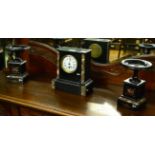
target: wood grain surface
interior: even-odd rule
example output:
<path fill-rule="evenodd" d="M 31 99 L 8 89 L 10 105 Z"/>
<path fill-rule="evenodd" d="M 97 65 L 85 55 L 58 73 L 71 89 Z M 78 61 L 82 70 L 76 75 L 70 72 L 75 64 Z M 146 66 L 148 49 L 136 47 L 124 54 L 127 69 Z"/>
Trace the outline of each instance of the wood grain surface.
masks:
<path fill-rule="evenodd" d="M 155 102 L 154 91 L 147 92 L 147 96 L 148 102 L 145 108 L 138 111 L 133 111 L 125 108 L 117 107 L 117 99 L 122 91 L 122 87 L 114 85 L 110 85 L 106 87 L 101 89 L 99 88 L 95 88 L 93 93 L 87 97 L 83 97 L 59 91 L 52 90 L 50 83 L 30 80 L 30 79 L 23 85 L 8 82 L 5 77 L 4 73 L 0 73 L 0 101 L 8 105 L 11 104 L 36 110 L 43 112 L 46 112 L 51 115 L 79 115 L 86 116 L 84 115 L 92 116 L 90 115 L 101 116 L 107 116 L 136 115 L 155 115 Z"/>

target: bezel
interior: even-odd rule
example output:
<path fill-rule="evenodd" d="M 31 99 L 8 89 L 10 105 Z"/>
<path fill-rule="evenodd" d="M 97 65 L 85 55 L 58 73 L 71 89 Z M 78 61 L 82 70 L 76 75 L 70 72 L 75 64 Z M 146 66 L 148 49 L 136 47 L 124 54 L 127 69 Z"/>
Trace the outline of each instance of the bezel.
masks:
<path fill-rule="evenodd" d="M 89 47 L 91 50 L 91 57 L 94 58 L 99 58 L 102 54 L 103 50 L 102 52 L 102 48 L 99 44 L 95 43 L 92 43 Z M 97 49 L 93 50 L 94 46 L 96 48 Z"/>
<path fill-rule="evenodd" d="M 61 67 L 64 72 L 70 74 L 74 73 L 77 69 L 78 67 L 78 62 L 75 56 L 71 55 L 72 54 L 68 54 L 64 56 L 63 56 L 61 60 Z M 71 71 L 67 70 L 68 69 L 64 67 L 63 62 L 66 57 L 68 57 L 69 55 L 71 57 L 75 60 L 76 64 L 76 68 L 75 69 Z"/>

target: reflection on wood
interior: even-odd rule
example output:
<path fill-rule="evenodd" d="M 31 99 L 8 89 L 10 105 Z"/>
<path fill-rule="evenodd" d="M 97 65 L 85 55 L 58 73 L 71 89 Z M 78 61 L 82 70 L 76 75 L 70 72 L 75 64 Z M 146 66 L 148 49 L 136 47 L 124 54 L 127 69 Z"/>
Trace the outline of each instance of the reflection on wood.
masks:
<path fill-rule="evenodd" d="M 32 80 L 28 80 L 24 85 L 20 85 L 12 83 L 10 83 L 6 80 L 5 76 L 1 71 L 0 76 L 0 115 L 32 115 L 30 116 L 37 115 L 70 115 L 74 116 L 75 115 L 82 116 L 86 115 L 90 116 L 92 115 L 99 116 L 112 115 L 110 116 L 131 115 L 155 115 L 155 104 L 154 91 L 150 91 L 146 93 L 148 101 L 146 108 L 137 111 L 133 111 L 128 109 L 117 106 L 117 99 L 119 95 L 120 95 L 122 91 L 120 86 L 113 85 L 109 85 L 106 89 L 95 88 L 93 93 L 85 97 L 71 94 L 60 91 L 56 91 L 51 89 L 51 85 L 48 83 L 37 81 Z"/>
<path fill-rule="evenodd" d="M 57 54 L 57 50 L 53 48 L 48 45 L 34 41 L 30 41 L 29 44 L 32 48 L 30 54 L 30 67 L 29 71 L 32 77 L 35 75 L 38 75 L 36 79 L 43 79 L 48 82 L 52 79 L 56 77 L 56 68 Z M 116 61 L 109 64 L 100 64 L 93 62 L 91 67 L 92 71 L 92 77 L 95 82 L 95 85 L 98 87 L 105 88 L 107 84 L 111 84 L 122 85 L 123 81 L 124 80 L 131 76 L 132 76 L 132 71 L 125 68 L 120 64 L 120 60 Z M 142 55 L 144 56 L 135 57 L 142 59 L 150 61 L 153 63 L 153 67 L 149 70 L 140 72 L 140 78 L 141 78 L 147 81 L 147 89 L 151 90 L 155 90 L 155 56 L 147 55 Z M 46 79 L 43 78 L 47 77 L 46 78 Z"/>

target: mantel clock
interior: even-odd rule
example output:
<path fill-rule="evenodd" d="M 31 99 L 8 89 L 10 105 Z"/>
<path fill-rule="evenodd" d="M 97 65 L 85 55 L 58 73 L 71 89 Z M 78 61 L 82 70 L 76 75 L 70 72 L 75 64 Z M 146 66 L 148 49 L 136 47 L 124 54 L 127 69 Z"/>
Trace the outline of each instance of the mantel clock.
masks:
<path fill-rule="evenodd" d="M 59 47 L 58 50 L 59 52 L 57 62 L 57 78 L 53 80 L 52 81 L 52 85 L 53 89 L 61 90 L 64 91 L 75 94 L 83 96 L 85 96 L 91 92 L 92 92 L 93 86 L 93 81 L 90 77 L 90 66 L 91 56 L 90 49 L 86 49 L 73 47 Z"/>
<path fill-rule="evenodd" d="M 108 39 L 103 39 L 91 38 L 87 38 L 89 39 L 84 39 L 84 43 L 83 47 L 86 48 L 92 49 L 91 50 L 91 57 L 95 62 L 100 63 L 108 63 L 109 61 L 109 52 L 110 40 Z"/>

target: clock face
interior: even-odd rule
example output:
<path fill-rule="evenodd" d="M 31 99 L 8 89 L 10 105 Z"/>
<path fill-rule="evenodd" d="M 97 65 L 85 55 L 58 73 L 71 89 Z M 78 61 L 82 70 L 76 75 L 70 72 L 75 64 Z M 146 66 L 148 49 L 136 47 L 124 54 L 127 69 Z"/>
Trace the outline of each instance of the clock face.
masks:
<path fill-rule="evenodd" d="M 75 72 L 78 66 L 78 63 L 75 57 L 71 55 L 67 55 L 63 57 L 61 62 L 61 66 L 64 72 L 68 73 L 72 73 Z"/>
<path fill-rule="evenodd" d="M 99 44 L 93 43 L 95 44 L 91 44 L 89 48 L 92 50 L 91 53 L 91 57 L 93 58 L 97 58 L 101 56 L 102 52 L 102 48 Z"/>

